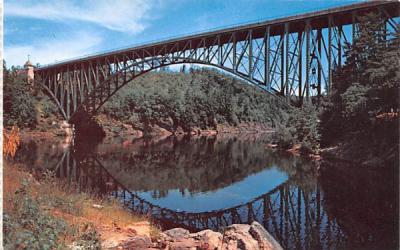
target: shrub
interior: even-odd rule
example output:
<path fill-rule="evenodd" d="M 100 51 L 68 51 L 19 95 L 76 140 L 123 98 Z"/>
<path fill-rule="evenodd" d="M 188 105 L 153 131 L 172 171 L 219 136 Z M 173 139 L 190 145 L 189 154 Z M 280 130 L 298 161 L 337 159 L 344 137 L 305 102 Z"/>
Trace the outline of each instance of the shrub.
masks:
<path fill-rule="evenodd" d="M 87 223 L 84 227 L 84 233 L 81 234 L 79 238 L 74 244 L 79 248 L 91 250 L 100 250 L 101 248 L 101 244 L 100 237 L 97 231 L 93 229 L 93 225 Z"/>
<path fill-rule="evenodd" d="M 39 208 L 39 204 L 33 199 L 31 197 L 27 190 L 28 182 L 23 180 L 21 188 L 17 190 L 13 198 L 14 198 L 12 213 L 5 213 L 4 218 L 4 225 L 3 229 L 4 237 L 4 249 L 36 249 L 40 250 L 51 249 L 65 249 L 62 237 L 66 235 L 68 228 L 65 222 L 50 215 L 44 212 Z"/>
<path fill-rule="evenodd" d="M 12 129 L 9 135 L 3 128 L 3 154 L 5 157 L 9 157 L 13 158 L 14 157 L 19 145 L 20 145 L 19 129 L 17 127 L 13 126 Z"/>
<path fill-rule="evenodd" d="M 25 77 L 18 75 L 16 71 L 7 70 L 4 65 L 3 72 L 3 78 L 4 104 L 3 108 L 4 114 L 4 124 L 7 126 L 11 126 L 15 125 L 21 128 L 28 127 L 33 127 L 37 124 L 36 117 L 36 108 L 35 110 L 36 101 L 33 95 Z"/>
<path fill-rule="evenodd" d="M 347 118 L 355 117 L 361 115 L 359 114 L 365 113 L 368 97 L 368 88 L 364 86 L 357 83 L 356 83 L 352 85 L 342 94 L 341 93 L 341 97 L 343 104 L 344 110 L 342 111 L 342 115 Z"/>
<path fill-rule="evenodd" d="M 301 144 L 301 149 L 303 153 L 318 153 L 320 146 L 319 117 L 318 119 L 319 112 L 317 108 L 313 105 L 307 102 L 300 108 L 295 108 L 289 111 L 288 112 L 288 116 L 285 121 L 281 124 L 277 126 L 277 131 L 275 134 L 275 140 L 281 148 L 288 149 L 297 144 Z"/>
<path fill-rule="evenodd" d="M 44 118 L 48 118 L 52 116 L 57 116 L 61 115 L 58 113 L 60 113 L 59 109 L 49 97 L 45 96 L 40 100 L 40 102 L 39 103 L 41 107 L 42 113 Z"/>

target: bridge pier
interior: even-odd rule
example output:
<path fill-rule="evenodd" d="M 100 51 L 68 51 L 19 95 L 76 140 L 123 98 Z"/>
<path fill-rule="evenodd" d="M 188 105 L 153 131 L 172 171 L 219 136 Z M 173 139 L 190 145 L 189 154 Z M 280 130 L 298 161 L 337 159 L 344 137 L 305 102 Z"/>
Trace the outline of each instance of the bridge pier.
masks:
<path fill-rule="evenodd" d="M 88 138 L 91 140 L 100 140 L 105 137 L 106 134 L 101 125 L 95 118 L 95 117 L 91 115 L 86 111 L 82 109 L 78 111 L 77 111 L 74 117 L 72 117 L 74 118 L 69 120 L 69 124 L 71 124 L 74 129 L 74 135 L 79 138 Z"/>
<path fill-rule="evenodd" d="M 75 129 L 73 124 L 68 123 L 68 121 L 64 120 L 61 123 L 61 128 L 65 130 L 67 137 L 70 138 L 70 137 L 73 138 L 75 133 L 74 134 L 75 130 Z"/>

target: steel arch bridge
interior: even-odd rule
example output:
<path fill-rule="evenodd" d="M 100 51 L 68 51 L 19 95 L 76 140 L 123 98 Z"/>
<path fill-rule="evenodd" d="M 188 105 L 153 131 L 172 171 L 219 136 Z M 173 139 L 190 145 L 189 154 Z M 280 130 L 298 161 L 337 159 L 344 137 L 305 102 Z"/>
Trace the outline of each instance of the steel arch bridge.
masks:
<path fill-rule="evenodd" d="M 274 95 L 287 101 L 308 99 L 313 96 L 318 96 L 328 93 L 332 85 L 332 71 L 343 64 L 344 44 L 352 42 L 357 35 L 359 16 L 372 11 L 379 13 L 385 25 L 384 32 L 389 32 L 398 29 L 398 18 L 400 14 L 400 3 L 387 1 L 370 1 L 361 3 L 246 25 L 177 38 L 80 58 L 40 67 L 35 70 L 35 75 L 40 77 L 40 84 L 49 94 L 56 103 L 65 119 L 71 122 L 78 112 L 83 110 L 93 116 L 113 94 L 137 77 L 157 68 L 175 64 L 194 63 L 214 66 L 242 78 Z"/>

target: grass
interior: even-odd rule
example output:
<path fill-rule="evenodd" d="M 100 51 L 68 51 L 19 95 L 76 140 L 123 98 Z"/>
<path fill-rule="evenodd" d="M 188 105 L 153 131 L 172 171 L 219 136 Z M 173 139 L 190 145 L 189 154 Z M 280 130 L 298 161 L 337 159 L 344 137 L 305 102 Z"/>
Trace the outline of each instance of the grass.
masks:
<path fill-rule="evenodd" d="M 37 204 L 40 212 L 47 216 L 56 220 L 62 220 L 69 227 L 65 235 L 59 238 L 60 243 L 67 245 L 74 241 L 81 241 L 82 239 L 97 242 L 100 234 L 104 236 L 107 232 L 116 228 L 122 228 L 142 222 L 149 222 L 149 219 L 141 215 L 134 214 L 123 207 L 118 201 L 110 199 L 102 199 L 92 194 L 78 191 L 78 189 L 58 180 L 50 173 L 46 173 L 39 183 L 32 175 L 27 172 L 27 167 L 21 164 L 13 164 L 5 160 L 3 171 L 4 184 L 3 188 L 4 194 L 4 212 L 12 216 L 18 213 L 15 204 L 22 204 L 24 199 L 31 199 L 31 202 Z M 137 229 L 140 230 L 147 230 L 152 238 L 156 238 L 160 231 L 156 225 L 150 225 L 148 229 Z M 22 199 L 19 195 L 21 189 L 26 190 L 26 197 Z M 17 231 L 21 229 L 16 228 Z"/>

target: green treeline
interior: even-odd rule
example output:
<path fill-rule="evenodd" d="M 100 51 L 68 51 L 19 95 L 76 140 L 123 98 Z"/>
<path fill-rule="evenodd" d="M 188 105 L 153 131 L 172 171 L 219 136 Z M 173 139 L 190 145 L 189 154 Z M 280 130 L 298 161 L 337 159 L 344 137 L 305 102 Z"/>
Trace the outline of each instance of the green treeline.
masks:
<path fill-rule="evenodd" d="M 34 127 L 36 124 L 36 114 L 35 109 L 36 101 L 32 96 L 30 90 L 30 86 L 27 82 L 26 76 L 18 74 L 15 68 L 8 70 L 3 62 L 3 110 L 4 119 L 3 121 L 5 126 L 10 126 L 15 125 L 19 127 Z"/>
<path fill-rule="evenodd" d="M 11 69 L 7 69 L 5 61 L 3 61 L 3 122 L 5 127 L 16 126 L 20 128 L 35 128 L 41 118 L 56 117 L 60 118 L 59 110 L 50 98 L 41 91 L 39 86 L 28 83 L 26 75 L 20 72 L 17 68 L 11 67 Z"/>
<path fill-rule="evenodd" d="M 312 101 L 315 105 L 306 102 L 301 108 L 290 111 L 287 119 L 277 128 L 276 140 L 282 148 L 290 148 L 297 144 L 301 146 L 303 152 L 319 153 L 320 143 L 323 148 L 338 146 L 339 150 L 336 157 L 359 162 L 367 162 L 374 165 L 386 162 L 392 164 L 398 164 L 399 140 L 399 129 L 398 116 L 399 112 L 400 56 L 400 35 L 398 31 L 391 35 L 383 31 L 384 24 L 382 19 L 376 14 L 372 13 L 360 18 L 359 33 L 352 44 L 346 44 L 345 53 L 345 65 L 337 68 L 333 73 L 333 87 L 330 95 Z"/>
<path fill-rule="evenodd" d="M 348 45 L 345 53 L 346 61 L 345 65 L 334 73 L 333 85 L 334 89 L 322 104 L 323 111 L 321 115 L 321 128 L 322 142 L 324 146 L 344 143 L 343 150 L 347 152 L 347 158 L 369 158 L 369 160 L 379 159 L 398 164 L 399 115 L 400 55 L 400 34 L 398 30 L 392 34 L 387 34 L 383 30 L 385 23 L 377 14 L 372 13 L 360 18 L 359 35 L 352 45 Z"/>
<path fill-rule="evenodd" d="M 224 124 L 235 126 L 241 123 L 260 123 L 275 127 L 278 122 L 282 120 L 285 115 L 286 106 L 279 100 L 273 97 L 265 91 L 229 76 L 222 74 L 216 70 L 204 69 L 192 69 L 188 72 L 158 72 L 150 73 L 138 78 L 118 92 L 106 103 L 102 112 L 108 116 L 132 125 L 136 128 L 145 131 L 156 125 L 173 132 L 180 128 L 187 132 L 194 128 L 201 129 L 216 129 L 217 124 Z"/>

